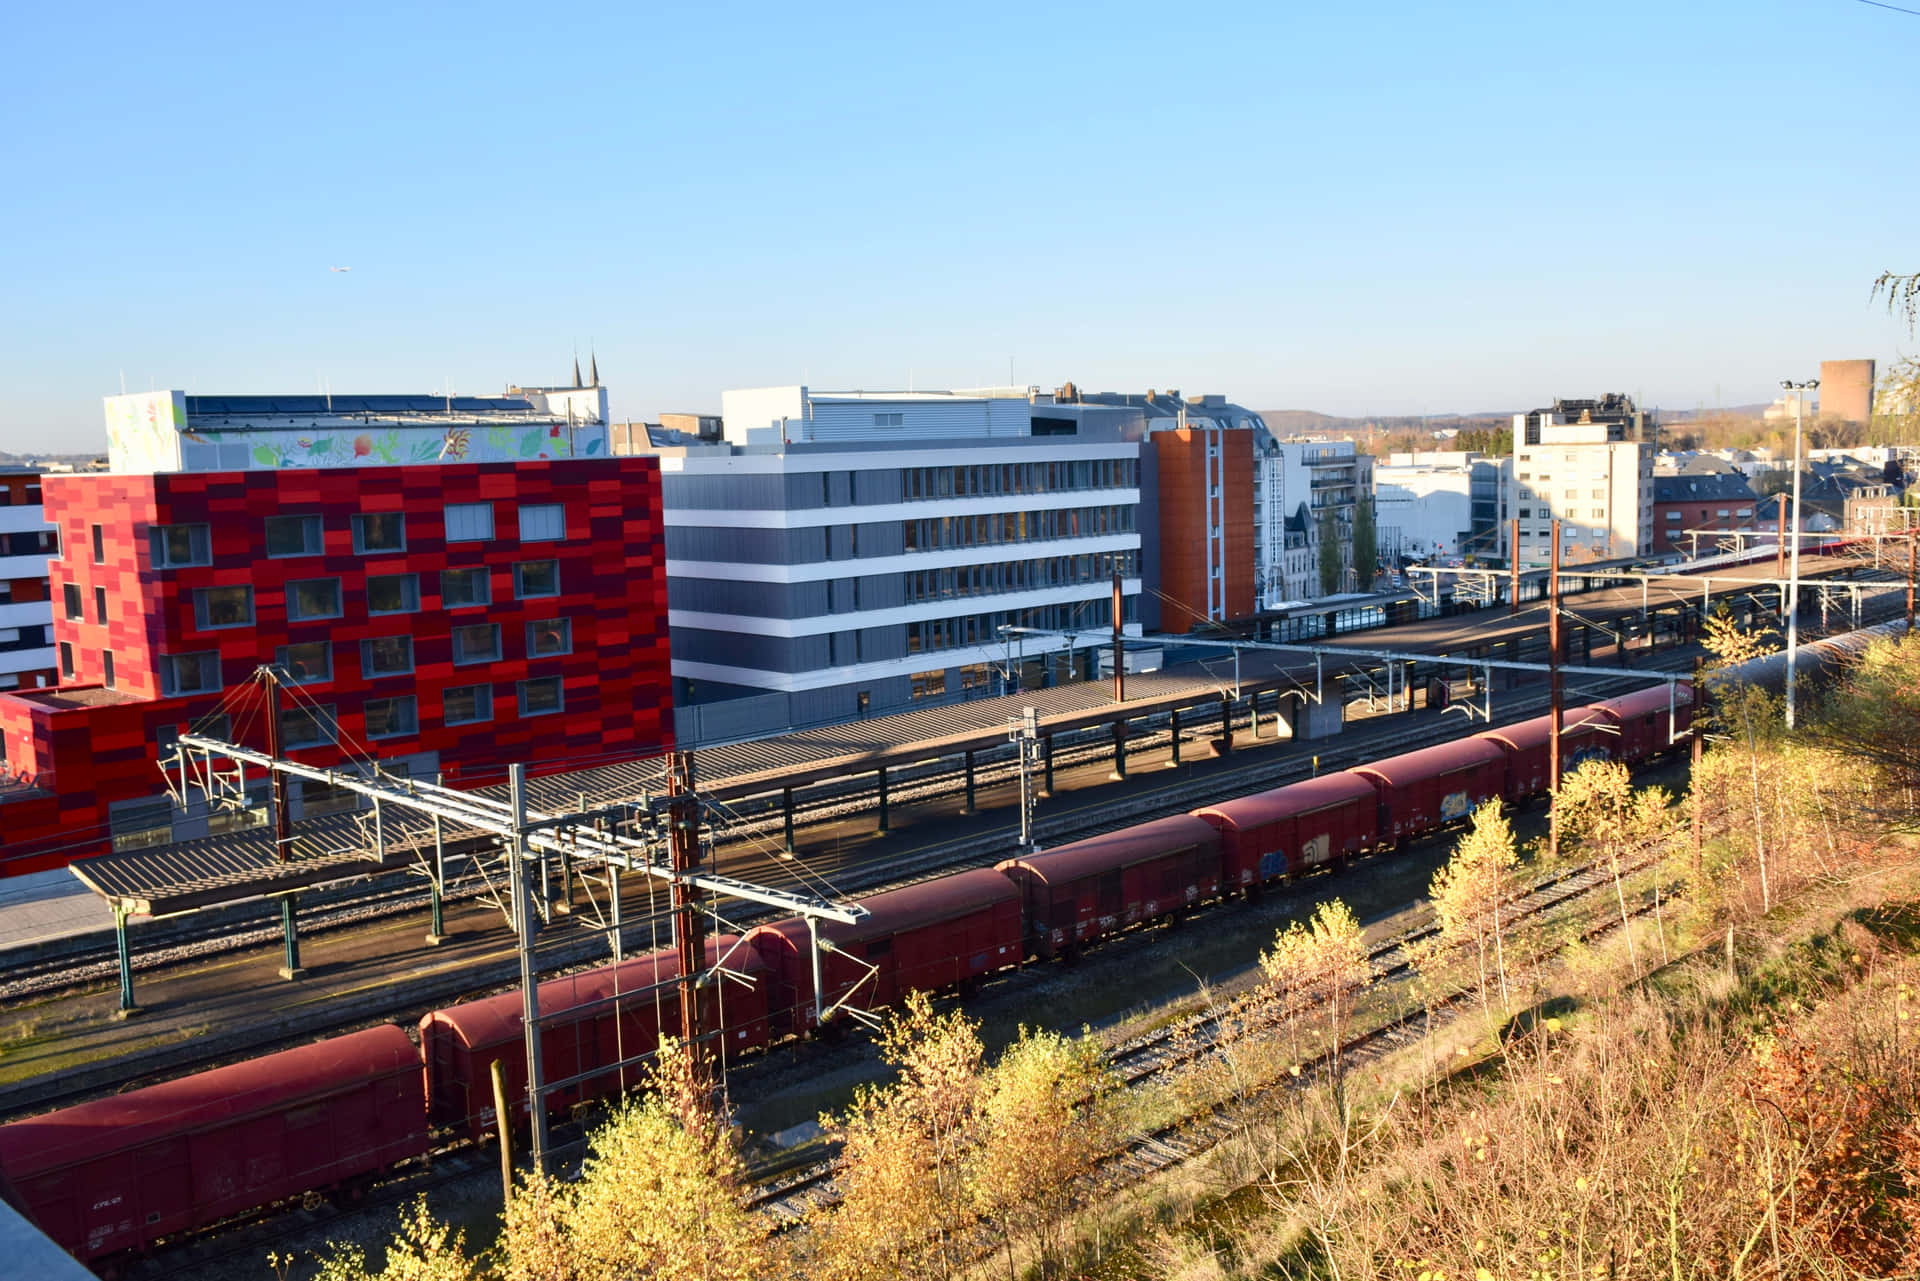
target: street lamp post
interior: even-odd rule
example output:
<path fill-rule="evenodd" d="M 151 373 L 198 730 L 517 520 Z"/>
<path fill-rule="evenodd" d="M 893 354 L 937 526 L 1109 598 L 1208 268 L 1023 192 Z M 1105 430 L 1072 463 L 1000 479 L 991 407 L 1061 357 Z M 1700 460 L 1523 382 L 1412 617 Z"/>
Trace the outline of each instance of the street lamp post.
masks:
<path fill-rule="evenodd" d="M 1788 620 L 1785 723 L 1789 732 L 1795 728 L 1796 699 L 1797 631 L 1799 571 L 1801 532 L 1803 524 L 1801 501 L 1801 473 L 1802 433 L 1805 390 L 1820 386 L 1816 379 L 1797 382 L 1783 379 L 1782 388 L 1796 392 L 1795 442 L 1792 482 L 1792 515 L 1793 537 L 1789 558 L 1790 562 L 1787 595 Z"/>

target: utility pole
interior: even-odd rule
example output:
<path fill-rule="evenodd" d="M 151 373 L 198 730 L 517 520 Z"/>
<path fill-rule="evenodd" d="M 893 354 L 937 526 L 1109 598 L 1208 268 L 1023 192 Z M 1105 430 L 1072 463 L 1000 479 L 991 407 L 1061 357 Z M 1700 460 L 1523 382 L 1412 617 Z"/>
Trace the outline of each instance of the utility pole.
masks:
<path fill-rule="evenodd" d="M 1784 490 L 1776 495 L 1778 508 L 1777 529 L 1779 535 L 1776 550 L 1776 579 L 1785 580 L 1786 562 L 1787 504 L 1788 494 Z M 1782 610 L 1784 613 L 1784 591 L 1782 601 Z"/>
<path fill-rule="evenodd" d="M 1111 559 L 1112 571 L 1111 583 L 1112 601 L 1113 692 L 1113 702 L 1120 703 L 1125 702 L 1125 658 L 1122 639 L 1123 597 L 1122 581 L 1119 556 L 1116 552 Z"/>
<path fill-rule="evenodd" d="M 1797 632 L 1801 528 L 1803 520 L 1801 468 L 1802 432 L 1805 390 L 1819 387 L 1818 379 L 1795 383 L 1789 380 L 1782 383 L 1785 388 L 1796 391 L 1796 415 L 1794 465 L 1792 481 L 1792 509 L 1793 541 L 1789 559 L 1787 660 L 1786 665 L 1785 725 L 1790 732 L 1796 724 Z"/>
<path fill-rule="evenodd" d="M 1703 883 L 1703 829 L 1702 796 L 1699 780 L 1699 772 L 1704 746 L 1704 705 L 1705 699 L 1704 664 L 1696 658 L 1693 670 L 1692 695 L 1692 714 L 1690 720 L 1690 770 L 1692 859 L 1692 891 L 1697 894 Z"/>
<path fill-rule="evenodd" d="M 1915 599 L 1917 559 L 1915 554 L 1920 551 L 1920 538 L 1916 538 L 1916 531 L 1910 528 L 1907 532 L 1909 551 L 1907 574 L 1906 605 L 1906 630 L 1910 633 L 1914 630 L 1915 616 Z"/>
<path fill-rule="evenodd" d="M 527 849 L 526 833 L 525 764 L 513 763 L 509 770 L 509 798 L 512 828 L 508 846 L 509 881 L 520 970 L 523 1032 L 527 1062 L 527 1089 L 531 1138 L 530 1157 L 535 1173 L 545 1175 L 549 1141 L 547 1117 L 544 1105 L 543 1066 L 538 988 L 533 952 L 539 926 L 525 864 Z M 511 1121 L 507 1115 L 498 1118 L 504 1134 Z"/>
<path fill-rule="evenodd" d="M 1549 671 L 1551 730 L 1549 747 L 1550 801 L 1550 857 L 1558 859 L 1560 818 L 1558 810 L 1561 776 L 1562 685 L 1560 670 L 1562 636 L 1560 598 L 1561 522 L 1555 519 L 1551 528 L 1551 554 L 1548 574 L 1549 632 Z"/>
<path fill-rule="evenodd" d="M 698 909 L 698 895 L 685 876 L 697 870 L 701 859 L 698 836 L 699 811 L 694 789 L 692 753 L 676 750 L 669 762 L 669 853 L 675 878 L 672 883 L 674 933 L 679 969 L 680 1023 L 682 1037 L 690 1047 L 692 1064 L 698 1080 L 705 1082 L 700 1040 L 702 1033 L 697 977 L 704 969 L 703 922 Z"/>
<path fill-rule="evenodd" d="M 1036 708 L 1025 707 L 1021 719 L 1011 725 L 1009 737 L 1017 746 L 1019 753 L 1020 817 L 1020 847 L 1023 853 L 1033 852 L 1036 848 L 1033 830 L 1037 797 L 1032 784 L 1032 775 L 1039 747 L 1039 731 Z"/>
<path fill-rule="evenodd" d="M 1510 615 L 1517 615 L 1520 607 L 1520 564 L 1518 548 L 1519 522 L 1516 517 L 1510 521 L 1509 538 L 1510 564 Z"/>
<path fill-rule="evenodd" d="M 288 793 L 289 779 L 278 771 L 270 771 L 270 791 L 276 861 L 282 865 L 291 861 L 290 803 Z M 305 977 L 306 973 L 300 962 L 297 917 L 297 896 L 289 893 L 280 897 L 283 934 L 283 964 L 278 973 L 286 981 L 296 981 Z M 276 760 L 281 758 L 281 687 L 279 669 L 262 666 L 258 676 L 264 685 L 268 703 L 266 732 L 268 755 Z M 243 793 L 241 803 L 246 803 Z"/>

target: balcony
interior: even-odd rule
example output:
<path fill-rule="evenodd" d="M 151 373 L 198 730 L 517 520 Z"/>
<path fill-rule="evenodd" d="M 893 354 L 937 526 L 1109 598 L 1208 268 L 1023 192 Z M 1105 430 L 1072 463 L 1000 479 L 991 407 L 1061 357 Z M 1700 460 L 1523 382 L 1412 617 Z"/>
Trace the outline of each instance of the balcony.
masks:
<path fill-rule="evenodd" d="M 39 504 L 23 505 L 0 506 L 0 534 L 31 532 L 54 528 L 45 518 L 43 509 Z"/>
<path fill-rule="evenodd" d="M 51 601 L 7 603 L 0 606 L 0 629 L 49 625 L 53 620 Z"/>
<path fill-rule="evenodd" d="M 0 580 L 25 579 L 42 579 L 48 577 L 48 566 L 53 554 L 44 552 L 27 555 L 0 556 Z"/>
<path fill-rule="evenodd" d="M 33 648 L 10 650 L 0 650 L 0 673 L 15 673 L 40 670 L 52 670 L 57 662 L 55 646 L 44 646 Z"/>

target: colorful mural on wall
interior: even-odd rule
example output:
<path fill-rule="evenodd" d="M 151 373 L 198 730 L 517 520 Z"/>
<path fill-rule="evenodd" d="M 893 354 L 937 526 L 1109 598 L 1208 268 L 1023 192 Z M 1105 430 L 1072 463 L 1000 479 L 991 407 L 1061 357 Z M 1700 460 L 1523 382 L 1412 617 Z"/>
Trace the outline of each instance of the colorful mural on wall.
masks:
<path fill-rule="evenodd" d="M 364 464 L 398 465 L 443 462 L 514 462 L 604 456 L 608 453 L 606 428 L 599 425 L 569 428 L 563 425 L 535 424 L 434 428 L 376 428 L 364 431 L 343 430 L 322 436 L 289 438 L 289 433 L 276 431 L 182 432 L 185 440 L 226 448 L 244 444 L 252 467 L 271 469 L 350 466 Z"/>

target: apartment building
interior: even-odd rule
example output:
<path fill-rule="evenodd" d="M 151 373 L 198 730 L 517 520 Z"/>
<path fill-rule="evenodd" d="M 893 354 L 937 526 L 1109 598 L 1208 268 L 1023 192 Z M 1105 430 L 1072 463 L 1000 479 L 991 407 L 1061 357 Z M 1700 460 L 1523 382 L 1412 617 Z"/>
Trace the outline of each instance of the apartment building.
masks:
<path fill-rule="evenodd" d="M 57 550 L 57 533 L 47 522 L 43 513 L 41 476 L 35 470 L 0 468 L 0 690 L 53 684 L 54 650 L 51 635 L 52 612 L 47 565 Z M 6 764 L 0 757 L 0 773 Z"/>
<path fill-rule="evenodd" d="M 1492 549 L 1475 543 L 1474 482 L 1483 472 L 1498 475 L 1498 464 L 1476 453 L 1453 451 L 1425 451 L 1393 454 L 1374 468 L 1374 484 L 1379 547 L 1383 561 L 1459 558 Z"/>
<path fill-rule="evenodd" d="M 1653 546 L 1653 443 L 1620 438 L 1617 424 L 1569 423 L 1541 425 L 1536 443 L 1516 444 L 1516 453 L 1502 463 L 1506 470 L 1507 508 L 1518 522 L 1517 557 L 1522 565 L 1544 565 L 1551 559 L 1552 522 L 1561 522 L 1563 564 L 1648 556 Z"/>
<path fill-rule="evenodd" d="M 840 721 L 1085 677 L 1112 622 L 1113 573 L 1120 572 L 1124 627 L 1139 634 L 1141 445 L 1099 425 L 1053 415 L 1048 398 L 1028 389 L 938 392 L 831 392 L 796 386 L 724 393 L 724 443 L 659 445 L 676 700 L 698 708 L 698 737 L 707 741 Z M 1075 631 L 1076 639 L 1018 636 L 1008 627 Z"/>
<path fill-rule="evenodd" d="M 373 762 L 459 785 L 498 782 L 510 761 L 544 772 L 656 754 L 672 744 L 658 463 L 651 458 L 610 458 L 600 389 L 522 389 L 503 397 L 195 397 L 177 391 L 108 398 L 111 472 L 46 477 L 42 493 L 62 549 L 50 568 L 59 688 L 0 694 L 0 734 L 11 769 L 30 783 L 0 798 L 0 871 L 15 872 L 265 821 L 264 805 L 238 814 L 180 810 L 161 792 L 156 759 L 189 726 L 263 747 L 271 705 L 252 680 L 263 664 L 281 672 L 280 748 L 309 765 L 355 768 Z M 295 818 L 355 804 L 321 783 L 298 783 L 292 793 Z"/>

